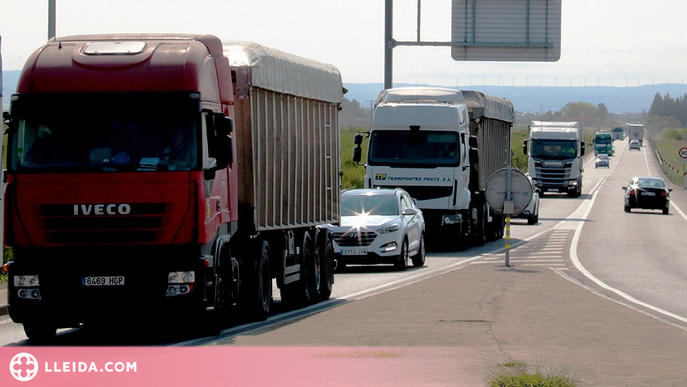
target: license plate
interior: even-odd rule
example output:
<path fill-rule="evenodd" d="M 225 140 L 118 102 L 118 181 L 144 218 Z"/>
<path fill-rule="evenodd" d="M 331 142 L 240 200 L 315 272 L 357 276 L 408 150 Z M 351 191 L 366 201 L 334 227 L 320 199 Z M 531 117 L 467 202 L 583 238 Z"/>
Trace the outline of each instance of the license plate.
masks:
<path fill-rule="evenodd" d="M 655 196 L 655 193 L 653 192 L 642 192 L 642 195 L 645 196 Z"/>
<path fill-rule="evenodd" d="M 558 189 L 556 188 L 550 188 L 549 191 L 552 192 L 558 192 Z"/>
<path fill-rule="evenodd" d="M 342 250 L 341 254 L 345 256 L 368 255 L 367 254 L 367 249 L 342 249 Z"/>
<path fill-rule="evenodd" d="M 91 277 L 82 277 L 82 286 L 121 286 L 125 285 L 125 276 L 93 276 Z"/>

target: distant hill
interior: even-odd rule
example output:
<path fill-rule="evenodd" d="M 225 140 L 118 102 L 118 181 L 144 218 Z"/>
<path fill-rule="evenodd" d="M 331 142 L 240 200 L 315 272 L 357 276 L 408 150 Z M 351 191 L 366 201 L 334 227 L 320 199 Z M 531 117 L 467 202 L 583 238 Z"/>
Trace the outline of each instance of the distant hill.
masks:
<path fill-rule="evenodd" d="M 11 71 L 2 71 L 2 89 L 3 103 L 2 110 L 8 110 L 9 102 L 9 98 L 11 94 L 15 92 L 21 70 L 13 70 Z"/>
<path fill-rule="evenodd" d="M 639 113 L 649 110 L 656 93 L 663 95 L 668 94 L 675 98 L 687 94 L 687 84 L 657 84 L 632 87 L 545 87 L 527 86 L 467 86 L 458 88 L 465 90 L 477 90 L 494 96 L 506 98 L 513 102 L 516 111 L 524 113 L 535 113 L 560 110 L 564 105 L 570 102 L 586 102 L 596 105 L 603 102 L 611 113 Z M 346 97 L 350 100 L 356 99 L 362 107 L 369 107 L 370 100 L 376 100 L 377 95 L 383 88 L 383 83 L 368 84 L 358 83 L 345 83 L 344 85 L 348 90 Z M 431 85 L 402 84 L 396 84 L 395 87 L 416 86 L 429 86 Z"/>

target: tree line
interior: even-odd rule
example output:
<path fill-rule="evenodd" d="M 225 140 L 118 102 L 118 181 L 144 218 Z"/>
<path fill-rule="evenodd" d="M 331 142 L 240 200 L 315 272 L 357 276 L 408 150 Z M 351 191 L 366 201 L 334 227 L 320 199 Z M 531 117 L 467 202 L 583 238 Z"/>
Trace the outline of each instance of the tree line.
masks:
<path fill-rule="evenodd" d="M 659 130 L 669 128 L 678 128 L 683 127 L 687 122 L 687 93 L 681 96 L 676 98 L 671 97 L 668 92 L 664 97 L 660 93 L 656 93 L 651 105 L 648 115 L 647 126 L 654 130 Z"/>

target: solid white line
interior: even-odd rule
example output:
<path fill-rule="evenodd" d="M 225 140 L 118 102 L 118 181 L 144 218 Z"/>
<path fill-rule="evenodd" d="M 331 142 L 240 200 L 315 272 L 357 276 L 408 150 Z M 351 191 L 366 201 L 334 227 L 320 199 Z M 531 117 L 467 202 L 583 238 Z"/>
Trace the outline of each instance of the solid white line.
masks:
<path fill-rule="evenodd" d="M 579 222 L 574 233 L 570 249 L 570 257 L 573 264 L 581 273 L 598 285 L 603 288 L 610 291 L 635 304 L 680 321 L 687 323 L 687 318 L 672 313 L 636 299 L 630 295 L 608 285 L 591 274 L 580 262 L 577 255 L 577 249 L 580 236 L 585 222 Z M 599 191 L 595 189 L 593 191 L 592 198 L 589 203 L 586 203 L 586 208 L 584 210 L 584 215 L 580 218 L 586 219 L 590 213 Z M 585 206 L 584 202 L 580 207 L 581 209 Z"/>

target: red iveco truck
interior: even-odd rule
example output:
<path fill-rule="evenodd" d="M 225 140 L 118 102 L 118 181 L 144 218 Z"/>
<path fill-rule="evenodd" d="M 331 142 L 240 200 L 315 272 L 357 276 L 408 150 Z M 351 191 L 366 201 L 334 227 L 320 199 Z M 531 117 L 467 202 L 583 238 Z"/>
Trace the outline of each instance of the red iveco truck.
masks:
<path fill-rule="evenodd" d="M 56 37 L 34 52 L 25 65 L 10 106 L 5 219 L 5 245 L 13 247 L 13 259 L 8 266 L 9 316 L 23 325 L 28 338 L 43 341 L 54 336 L 58 327 L 73 327 L 117 315 L 136 321 L 141 315 L 174 310 L 174 321 L 211 311 L 224 318 L 239 313 L 255 321 L 269 317 L 274 278 L 284 302 L 299 306 L 329 298 L 334 280 L 331 236 L 320 225 L 339 222 L 339 116 L 344 90 L 337 68 L 248 42 L 224 42 L 212 35 L 123 34 Z"/>

